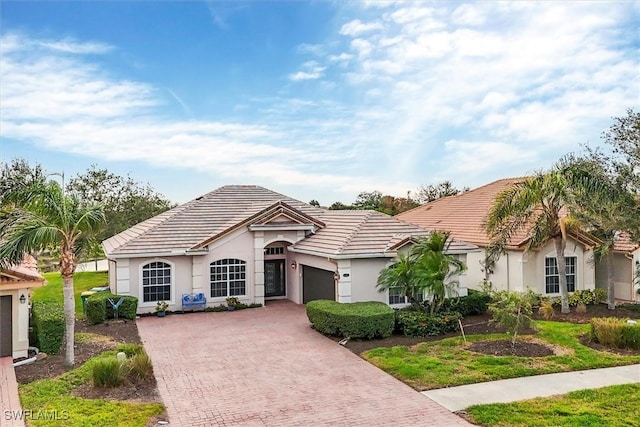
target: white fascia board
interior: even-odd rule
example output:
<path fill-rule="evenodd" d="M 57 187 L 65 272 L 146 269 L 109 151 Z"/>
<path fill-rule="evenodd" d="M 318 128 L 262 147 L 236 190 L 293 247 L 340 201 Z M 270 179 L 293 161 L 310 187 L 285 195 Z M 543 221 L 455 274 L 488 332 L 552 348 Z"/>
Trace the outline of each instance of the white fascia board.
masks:
<path fill-rule="evenodd" d="M 289 247 L 287 251 L 303 254 L 338 260 L 343 259 L 356 259 L 379 258 L 392 258 L 397 254 L 394 252 L 382 252 L 372 253 L 350 254 L 337 254 L 298 249 Z"/>
<path fill-rule="evenodd" d="M 259 225 L 256 224 L 248 226 L 250 231 L 297 231 L 301 230 L 302 231 L 310 231 L 315 232 L 315 226 L 311 224 L 289 225 L 284 225 L 280 226 L 274 225 Z"/>

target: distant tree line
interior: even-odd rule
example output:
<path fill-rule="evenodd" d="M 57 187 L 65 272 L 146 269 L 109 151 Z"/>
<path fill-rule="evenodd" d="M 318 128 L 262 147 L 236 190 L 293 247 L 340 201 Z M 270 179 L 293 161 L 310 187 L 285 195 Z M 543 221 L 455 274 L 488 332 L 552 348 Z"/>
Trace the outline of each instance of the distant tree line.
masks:
<path fill-rule="evenodd" d="M 433 201 L 443 197 L 453 196 L 469 190 L 467 186 L 461 190 L 457 188 L 449 181 L 444 181 L 436 184 L 422 185 L 413 195 L 409 191 L 406 197 L 397 197 L 389 195 L 384 195 L 379 191 L 361 192 L 353 203 L 348 205 L 338 201 L 329 206 L 329 210 L 375 210 L 390 215 L 395 215 L 406 211 L 425 203 Z M 311 200 L 310 205 L 319 206 L 319 203 L 315 200 Z"/>

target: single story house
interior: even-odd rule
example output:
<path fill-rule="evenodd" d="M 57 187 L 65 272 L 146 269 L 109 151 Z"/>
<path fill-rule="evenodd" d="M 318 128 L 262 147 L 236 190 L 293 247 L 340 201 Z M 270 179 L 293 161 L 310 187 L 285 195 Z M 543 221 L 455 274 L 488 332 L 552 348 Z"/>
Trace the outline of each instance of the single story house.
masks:
<path fill-rule="evenodd" d="M 44 278 L 38 273 L 35 259 L 27 255 L 21 265 L 13 265 L 0 270 L 0 357 L 10 357 L 14 358 L 27 357 L 29 342 L 29 295 L 32 288 L 39 287 L 44 284 Z"/>
<path fill-rule="evenodd" d="M 614 274 L 613 278 L 615 290 L 616 299 L 626 301 L 640 301 L 640 283 L 634 283 L 634 276 L 640 265 L 640 242 L 633 242 L 628 234 L 624 233 L 620 233 L 617 237 L 613 248 Z M 606 289 L 608 285 L 608 281 L 606 264 L 606 260 L 599 260 L 596 265 L 596 287 Z"/>
<path fill-rule="evenodd" d="M 524 291 L 528 286 L 537 293 L 553 296 L 559 296 L 559 283 L 555 248 L 551 240 L 536 250 L 525 253 L 525 246 L 528 239 L 524 230 L 514 235 L 508 243 L 505 254 L 492 265 L 487 265 L 486 250 L 491 240 L 482 226 L 496 195 L 523 178 L 509 178 L 496 181 L 466 192 L 432 201 L 396 216 L 396 218 L 427 228 L 450 231 L 453 238 L 476 245 L 484 250 L 467 254 L 468 271 L 461 279 L 461 285 L 470 288 L 477 288 L 485 280 L 490 281 L 495 288 Z M 587 232 L 571 231 L 568 236 L 565 250 L 567 278 L 569 291 L 607 287 L 606 271 L 594 261 L 593 249 L 600 242 Z M 628 236 L 619 240 L 614 248 L 616 271 L 616 299 L 633 299 L 633 287 L 632 266 L 640 260 L 640 248 L 630 243 Z"/>
<path fill-rule="evenodd" d="M 377 300 L 392 304 L 405 304 L 403 296 L 378 292 L 376 285 L 379 272 L 389 264 L 398 251 L 406 250 L 416 238 L 428 234 L 428 230 L 375 211 L 335 211 L 319 208 L 258 186 L 234 185 L 220 188 L 132 227 L 104 241 L 103 247 L 109 261 L 109 283 L 111 292 L 139 297 L 139 313 L 152 312 L 158 301 L 167 301 L 171 310 L 181 310 L 183 294 L 204 293 L 208 306 L 224 304 L 226 297 L 237 297 L 241 302 L 265 304 L 265 300 L 286 298 L 300 305 L 317 298 L 348 302 Z M 480 248 L 461 241 L 454 241 L 449 250 L 463 259 Z"/>

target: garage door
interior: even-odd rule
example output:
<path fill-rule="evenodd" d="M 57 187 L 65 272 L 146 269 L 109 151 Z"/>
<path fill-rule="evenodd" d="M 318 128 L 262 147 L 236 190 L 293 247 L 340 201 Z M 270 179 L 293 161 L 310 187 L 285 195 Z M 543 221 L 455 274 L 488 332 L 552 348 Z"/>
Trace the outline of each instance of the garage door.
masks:
<path fill-rule="evenodd" d="M 320 269 L 308 266 L 303 266 L 303 303 L 315 300 L 322 299 L 335 300 L 335 293 L 334 272 Z"/>
<path fill-rule="evenodd" d="M 12 356 L 12 296 L 1 296 L 0 299 L 0 357 Z"/>

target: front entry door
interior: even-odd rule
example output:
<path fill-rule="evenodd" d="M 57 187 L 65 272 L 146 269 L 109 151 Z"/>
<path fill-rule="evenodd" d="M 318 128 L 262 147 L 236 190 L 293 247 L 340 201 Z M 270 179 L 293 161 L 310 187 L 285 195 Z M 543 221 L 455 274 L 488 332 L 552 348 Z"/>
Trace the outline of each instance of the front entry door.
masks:
<path fill-rule="evenodd" d="M 12 343 L 13 339 L 12 324 L 12 296 L 0 296 L 0 303 L 0 357 L 12 356 Z"/>
<path fill-rule="evenodd" d="M 265 287 L 265 297 L 285 296 L 286 292 L 285 289 L 285 260 L 268 260 L 264 261 Z"/>

